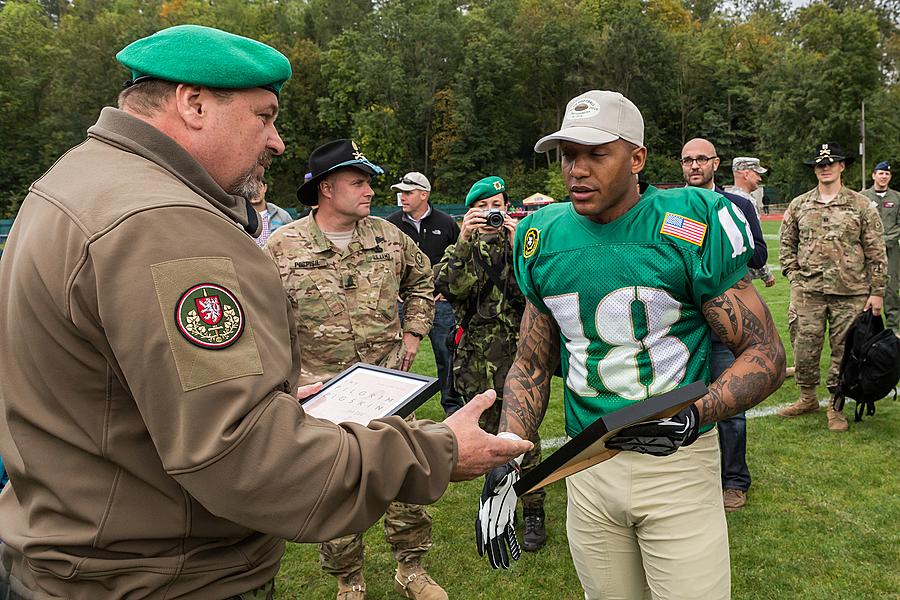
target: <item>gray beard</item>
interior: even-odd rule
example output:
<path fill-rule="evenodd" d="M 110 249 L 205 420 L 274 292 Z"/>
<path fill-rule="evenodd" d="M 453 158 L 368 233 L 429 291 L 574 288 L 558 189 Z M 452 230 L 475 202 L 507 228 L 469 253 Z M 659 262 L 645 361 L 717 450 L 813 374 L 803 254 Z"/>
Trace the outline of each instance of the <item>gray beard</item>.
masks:
<path fill-rule="evenodd" d="M 256 164 L 254 167 L 243 176 L 233 185 L 228 189 L 228 193 L 242 197 L 248 201 L 252 202 L 260 194 L 262 187 L 262 181 L 255 176 Z"/>

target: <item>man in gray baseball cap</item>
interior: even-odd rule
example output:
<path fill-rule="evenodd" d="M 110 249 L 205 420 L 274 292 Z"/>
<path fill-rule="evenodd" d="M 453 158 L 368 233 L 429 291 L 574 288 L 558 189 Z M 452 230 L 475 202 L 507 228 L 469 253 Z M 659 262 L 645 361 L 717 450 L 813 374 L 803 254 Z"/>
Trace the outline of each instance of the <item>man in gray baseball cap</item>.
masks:
<path fill-rule="evenodd" d="M 600 417 L 697 380 L 709 384 L 709 393 L 668 418 L 647 421 L 622 429 L 605 442 L 607 449 L 622 450 L 607 460 L 567 477 L 567 540 L 587 600 L 618 598 L 730 598 L 729 551 L 719 472 L 719 448 L 714 423 L 762 402 L 784 378 L 784 351 L 766 306 L 747 277 L 747 262 L 753 246 L 739 209 L 719 193 L 691 186 L 665 190 L 637 184 L 647 159 L 642 115 L 635 105 L 616 91 L 585 92 L 568 103 L 560 129 L 537 142 L 535 151 L 560 150 L 562 175 L 572 201 L 552 204 L 526 216 L 517 226 L 513 252 L 516 280 L 526 299 L 518 351 L 506 380 L 498 438 L 531 439 L 548 409 L 551 378 L 558 364 L 563 365 L 566 434 L 574 439 Z M 513 521 L 516 497 L 510 490 L 518 479 L 521 457 L 491 471 L 485 479 L 476 526 L 476 544 L 494 566 L 507 566 L 519 553 Z M 738 358 L 713 384 L 709 379 L 710 334 L 713 329 Z"/>

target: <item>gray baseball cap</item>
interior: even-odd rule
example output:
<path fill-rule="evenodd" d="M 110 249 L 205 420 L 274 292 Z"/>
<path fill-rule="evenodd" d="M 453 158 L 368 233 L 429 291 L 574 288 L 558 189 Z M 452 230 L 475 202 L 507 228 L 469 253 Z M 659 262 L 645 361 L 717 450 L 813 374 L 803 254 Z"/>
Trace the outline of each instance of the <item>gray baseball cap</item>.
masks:
<path fill-rule="evenodd" d="M 399 183 L 391 185 L 391 189 L 395 191 L 405 191 L 418 190 L 431 191 L 431 186 L 429 180 L 422 173 L 416 172 L 409 172 L 404 175 Z"/>
<path fill-rule="evenodd" d="M 758 158 L 754 157 L 735 157 L 732 162 L 732 171 L 751 170 L 757 173 L 762 174 L 767 173 L 767 169 L 762 167 Z"/>
<path fill-rule="evenodd" d="M 640 112 L 634 104 L 618 92 L 595 90 L 591 90 L 576 97 L 568 103 L 560 129 L 556 132 L 540 139 L 534 148 L 536 152 L 546 152 L 558 146 L 560 141 L 568 141 L 583 145 L 593 146 L 608 143 L 620 138 L 643 147 L 644 133 L 644 123 Z"/>

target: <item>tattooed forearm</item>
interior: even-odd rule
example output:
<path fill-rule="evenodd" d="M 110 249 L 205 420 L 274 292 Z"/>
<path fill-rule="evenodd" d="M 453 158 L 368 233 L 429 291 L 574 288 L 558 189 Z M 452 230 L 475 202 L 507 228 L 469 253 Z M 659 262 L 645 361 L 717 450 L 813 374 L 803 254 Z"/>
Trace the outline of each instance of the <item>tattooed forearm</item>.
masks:
<path fill-rule="evenodd" d="M 520 335 L 517 355 L 505 381 L 503 400 L 504 404 L 499 426 L 500 431 L 511 431 L 526 439 L 532 438 L 543 418 L 549 401 L 550 381 L 559 360 L 559 335 L 557 327 L 551 317 L 540 312 L 529 302 L 526 307 L 520 327 Z"/>
<path fill-rule="evenodd" d="M 703 312 L 712 329 L 736 356 L 735 362 L 710 387 L 710 393 L 698 402 L 703 423 L 712 423 L 743 411 L 759 403 L 780 387 L 785 377 L 785 359 L 784 350 L 769 310 L 747 277 L 722 295 L 704 304 Z"/>

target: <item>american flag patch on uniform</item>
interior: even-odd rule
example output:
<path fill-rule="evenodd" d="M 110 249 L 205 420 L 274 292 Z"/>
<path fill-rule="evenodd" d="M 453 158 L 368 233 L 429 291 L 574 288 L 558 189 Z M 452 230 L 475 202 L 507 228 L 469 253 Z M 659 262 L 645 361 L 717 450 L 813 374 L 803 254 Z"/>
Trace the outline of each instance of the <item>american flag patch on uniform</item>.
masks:
<path fill-rule="evenodd" d="M 666 212 L 660 233 L 678 238 L 689 242 L 698 246 L 702 245 L 705 235 L 707 229 L 707 225 L 698 221 L 676 214 Z"/>

